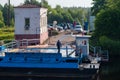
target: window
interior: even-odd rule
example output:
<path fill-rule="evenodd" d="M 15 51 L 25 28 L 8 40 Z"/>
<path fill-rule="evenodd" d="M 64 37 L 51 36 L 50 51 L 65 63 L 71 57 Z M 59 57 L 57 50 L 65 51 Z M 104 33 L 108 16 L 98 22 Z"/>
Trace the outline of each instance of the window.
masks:
<path fill-rule="evenodd" d="M 30 18 L 25 18 L 25 30 L 29 30 L 30 26 Z"/>

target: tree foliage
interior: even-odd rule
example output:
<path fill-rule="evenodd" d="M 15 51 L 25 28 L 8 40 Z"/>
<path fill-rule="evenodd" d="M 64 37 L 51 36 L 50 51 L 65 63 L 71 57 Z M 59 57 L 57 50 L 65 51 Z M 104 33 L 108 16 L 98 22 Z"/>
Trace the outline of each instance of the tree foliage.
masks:
<path fill-rule="evenodd" d="M 25 0 L 24 3 L 25 4 L 31 4 L 40 6 L 40 3 L 36 0 Z"/>
<path fill-rule="evenodd" d="M 29 4 L 38 5 L 36 6 L 44 7 L 48 9 L 48 16 L 47 14 L 48 18 L 48 23 L 53 23 L 53 21 L 57 21 L 59 23 L 69 23 L 67 22 L 72 23 L 74 22 L 72 21 L 78 21 L 76 22 L 82 23 L 83 18 L 84 18 L 86 17 L 82 17 L 85 16 L 87 15 L 87 13 L 83 14 L 85 10 L 82 9 L 84 8 L 78 7 L 72 7 L 68 8 L 64 7 L 66 8 L 61 8 L 61 6 L 59 5 L 56 6 L 56 8 L 50 8 L 52 7 L 48 4 L 47 0 L 42 0 L 42 3 L 37 1 L 38 0 L 24 0 L 24 4 Z M 8 14 L 9 16 L 8 11 L 8 7 L 9 5 L 7 4 L 3 5 L 5 6 L 0 5 L 0 10 L 1 10 L 3 14 L 2 13 L 3 17 L 3 21 L 4 20 L 3 22 L 7 27 L 8 23 L 8 18 L 9 18 Z M 14 10 L 13 5 L 10 5 L 10 21 L 10 25 L 13 26 L 14 24 Z"/>
<path fill-rule="evenodd" d="M 101 7 L 100 8 L 99 10 L 99 8 L 95 9 L 93 9 L 96 16 L 95 25 L 95 31 L 93 35 L 92 36 L 92 41 L 93 43 L 97 43 L 97 45 L 101 46 L 106 49 L 109 49 L 109 52 L 113 54 L 114 56 L 114 54 L 117 55 L 120 53 L 120 35 L 119 37 L 120 31 L 120 9 L 119 11 L 120 4 L 120 0 L 104 0 L 105 2 L 103 7 L 100 5 L 102 4 L 94 4 L 94 8 L 96 5 Z M 102 0 L 93 0 L 97 2 L 95 3 L 99 3 L 100 1 L 104 1 Z"/>
<path fill-rule="evenodd" d="M 107 0 L 107 4 L 106 4 L 109 8 L 114 9 L 119 9 L 120 7 L 120 0 Z"/>
<path fill-rule="evenodd" d="M 107 7 L 106 5 L 107 1 L 108 0 L 93 0 L 93 7 L 91 8 L 92 14 L 92 15 L 96 15 L 99 11 L 100 13 L 100 10 L 108 8 Z"/>
<path fill-rule="evenodd" d="M 2 14 L 2 11 L 0 11 L 0 21 L 4 21 Z"/>
<path fill-rule="evenodd" d="M 5 26 L 4 23 L 5 22 L 0 21 L 0 28 Z"/>
<path fill-rule="evenodd" d="M 3 6 L 0 4 L 0 11 L 4 10 L 3 9 Z"/>
<path fill-rule="evenodd" d="M 110 55 L 116 55 L 120 56 L 120 41 L 118 41 L 112 40 L 105 36 L 101 36 L 99 40 L 102 47 L 105 47 L 103 48 L 109 50 Z"/>
<path fill-rule="evenodd" d="M 113 9 L 110 9 L 106 10 L 105 11 L 103 10 L 97 15 L 95 23 L 96 28 L 95 33 L 98 37 L 105 35 L 106 36 L 110 38 L 115 40 L 119 40 L 120 38 L 119 33 L 120 35 L 120 11 L 118 10 Z"/>
<path fill-rule="evenodd" d="M 4 27 L 4 20 L 2 15 L 2 11 L 0 9 L 0 27 Z"/>
<path fill-rule="evenodd" d="M 14 17 L 14 9 L 12 5 L 10 5 L 10 12 L 8 12 L 8 4 L 5 4 L 2 11 L 3 13 L 4 21 L 5 25 L 9 25 L 8 22 L 9 14 L 7 13 L 10 13 L 10 22 Z M 11 23 L 10 24 L 11 26 Z"/>

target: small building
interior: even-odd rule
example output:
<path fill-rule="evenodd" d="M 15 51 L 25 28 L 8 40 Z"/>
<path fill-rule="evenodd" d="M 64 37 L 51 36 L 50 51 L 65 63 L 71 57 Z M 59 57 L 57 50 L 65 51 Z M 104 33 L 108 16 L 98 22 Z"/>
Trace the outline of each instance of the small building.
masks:
<path fill-rule="evenodd" d="M 46 8 L 42 8 L 35 5 L 27 4 L 28 5 L 23 5 L 15 7 L 14 6 L 15 20 L 15 39 L 18 40 L 22 40 L 26 39 L 29 40 L 33 39 L 31 40 L 35 39 L 38 41 L 36 42 L 42 44 L 47 38 L 48 40 L 48 36 L 47 23 L 47 10 Z"/>
<path fill-rule="evenodd" d="M 92 36 L 85 35 L 81 36 L 81 35 L 77 36 L 76 37 L 76 55 L 82 54 L 84 56 L 88 56 L 89 54 L 89 38 Z"/>

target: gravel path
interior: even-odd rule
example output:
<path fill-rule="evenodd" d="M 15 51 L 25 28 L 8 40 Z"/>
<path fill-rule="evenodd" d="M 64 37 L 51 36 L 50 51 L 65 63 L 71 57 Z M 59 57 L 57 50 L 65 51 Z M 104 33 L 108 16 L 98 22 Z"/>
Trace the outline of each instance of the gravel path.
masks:
<path fill-rule="evenodd" d="M 66 31 L 59 33 L 59 35 L 54 36 L 50 37 L 50 39 L 48 41 L 48 45 L 55 45 L 58 39 L 59 40 L 60 40 L 62 44 L 63 45 L 67 43 L 68 44 L 74 41 L 75 39 L 75 38 L 71 36 L 71 31 L 67 30 L 69 31 L 64 32 Z"/>

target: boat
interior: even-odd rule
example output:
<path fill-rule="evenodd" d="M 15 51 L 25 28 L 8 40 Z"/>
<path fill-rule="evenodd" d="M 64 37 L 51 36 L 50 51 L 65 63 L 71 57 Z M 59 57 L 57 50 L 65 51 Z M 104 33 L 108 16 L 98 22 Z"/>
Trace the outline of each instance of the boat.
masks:
<path fill-rule="evenodd" d="M 59 54 L 57 51 L 56 47 L 47 47 L 43 48 L 35 47 L 25 46 L 25 43 L 29 44 L 28 43 L 27 41 L 21 43 L 20 41 L 13 41 L 12 44 L 8 44 L 13 46 L 10 47 L 10 46 L 3 45 L 7 47 L 6 48 L 3 53 L 4 53 L 4 55 L 0 60 L 0 71 L 3 72 L 7 71 L 8 72 L 13 72 L 8 75 L 11 76 L 15 76 L 11 74 L 19 74 L 23 76 L 36 76 L 36 75 L 40 77 L 81 77 L 91 77 L 99 72 L 101 57 L 91 56 L 90 52 L 89 51 L 89 40 L 90 36 L 84 35 L 80 36 L 82 35 L 76 36 L 75 34 L 75 42 L 76 40 L 75 46 L 74 48 L 68 45 L 65 46 L 61 48 L 61 52 Z M 0 74 L 1 75 L 3 76 L 3 74 Z M 16 73 L 13 73 L 14 72 Z"/>

